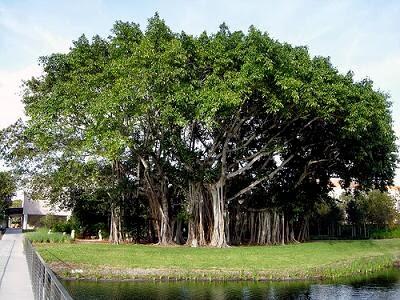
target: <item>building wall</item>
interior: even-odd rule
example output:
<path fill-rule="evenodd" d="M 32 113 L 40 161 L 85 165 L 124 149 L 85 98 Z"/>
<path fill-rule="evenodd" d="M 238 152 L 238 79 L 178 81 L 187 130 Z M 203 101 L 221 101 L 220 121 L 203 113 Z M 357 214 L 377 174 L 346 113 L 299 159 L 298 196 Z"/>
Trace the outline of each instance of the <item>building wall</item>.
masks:
<path fill-rule="evenodd" d="M 24 215 L 24 224 L 23 229 L 33 229 L 44 226 L 43 221 L 43 217 L 44 219 L 45 215 Z M 66 221 L 68 217 L 64 216 L 56 216 L 54 217 L 60 221 Z"/>
<path fill-rule="evenodd" d="M 329 193 L 329 195 L 335 199 L 339 199 L 340 197 L 346 190 L 341 187 L 340 184 L 340 179 L 338 178 L 332 178 L 331 181 L 332 189 Z M 388 193 L 396 200 L 395 207 L 400 213 L 400 186 L 389 186 L 388 188 L 387 186 Z M 349 189 L 351 193 L 352 192 L 356 186 L 356 184 L 351 184 Z"/>
<path fill-rule="evenodd" d="M 40 219 L 47 215 L 52 215 L 62 220 L 66 220 L 70 217 L 72 212 L 69 210 L 62 209 L 55 205 L 51 205 L 48 201 L 42 200 L 32 200 L 30 196 L 26 193 L 22 191 L 18 191 L 15 198 L 22 200 L 23 212 L 23 229 L 33 229 L 42 226 Z"/>
<path fill-rule="evenodd" d="M 389 187 L 388 189 L 388 193 L 395 199 L 396 203 L 396 208 L 400 213 L 400 188 L 399 186 L 395 186 L 393 187 Z"/>

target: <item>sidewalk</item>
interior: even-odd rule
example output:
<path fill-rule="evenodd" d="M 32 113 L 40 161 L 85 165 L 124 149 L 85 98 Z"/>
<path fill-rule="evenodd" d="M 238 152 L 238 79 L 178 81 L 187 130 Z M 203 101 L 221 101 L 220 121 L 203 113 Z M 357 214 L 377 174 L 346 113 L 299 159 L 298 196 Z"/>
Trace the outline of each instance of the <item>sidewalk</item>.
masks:
<path fill-rule="evenodd" d="M 8 229 L 0 242 L 0 300 L 29 300 L 34 299 L 26 258 L 23 252 L 23 235 L 21 229 Z"/>

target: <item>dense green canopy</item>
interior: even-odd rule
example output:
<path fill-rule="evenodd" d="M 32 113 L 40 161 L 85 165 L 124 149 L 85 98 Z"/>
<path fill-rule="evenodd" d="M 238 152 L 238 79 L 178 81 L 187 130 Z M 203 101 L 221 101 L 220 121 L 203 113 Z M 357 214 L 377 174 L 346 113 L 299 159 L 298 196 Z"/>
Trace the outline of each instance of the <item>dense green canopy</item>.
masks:
<path fill-rule="evenodd" d="M 14 197 L 16 190 L 16 182 L 11 173 L 3 171 L 1 172 L 0 173 L 0 213 L 4 215 L 6 208 L 8 208 L 11 204 L 11 199 L 13 195 Z"/>
<path fill-rule="evenodd" d="M 67 54 L 54 54 L 40 59 L 44 75 L 27 81 L 23 99 L 28 120 L 14 125 L 3 132 L 3 156 L 28 179 L 34 192 L 73 207 L 78 202 L 70 199 L 102 199 L 110 211 L 110 239 L 116 242 L 129 236 L 127 224 L 144 213 L 151 229 L 160 243 L 182 242 L 182 226 L 188 226 L 186 242 L 219 246 L 245 239 L 242 235 L 250 234 L 252 242 L 265 243 L 292 240 L 296 230 L 304 235 L 307 217 L 329 190 L 329 177 L 340 176 L 345 182 L 358 181 L 361 187 L 383 188 L 393 180 L 396 158 L 395 138 L 387 94 L 374 90 L 371 80 L 355 82 L 351 73 L 342 76 L 325 57 L 310 57 L 306 47 L 296 47 L 276 41 L 252 26 L 246 34 L 240 31 L 231 32 L 224 23 L 217 33 L 197 36 L 172 32 L 157 14 L 149 20 L 145 32 L 135 23 L 116 22 L 110 36 L 106 39 L 96 36 L 89 40 L 81 35 Z M 242 234 L 239 227 L 248 226 Z M 143 202 L 148 210 L 143 212 Z"/>

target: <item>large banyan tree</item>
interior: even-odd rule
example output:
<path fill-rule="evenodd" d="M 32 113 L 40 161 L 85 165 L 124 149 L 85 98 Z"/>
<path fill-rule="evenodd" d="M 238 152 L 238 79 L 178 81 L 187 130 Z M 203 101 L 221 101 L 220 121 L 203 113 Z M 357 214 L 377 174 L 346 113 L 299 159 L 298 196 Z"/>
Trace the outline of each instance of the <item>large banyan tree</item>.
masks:
<path fill-rule="evenodd" d="M 306 47 L 296 47 L 276 41 L 252 26 L 246 34 L 240 31 L 232 32 L 223 23 L 217 33 L 196 36 L 172 32 L 156 14 L 149 21 L 145 32 L 135 23 L 116 22 L 109 38 L 93 37 L 90 42 L 85 36 L 80 37 L 66 54 L 54 54 L 40 59 L 44 74 L 26 81 L 23 98 L 27 121 L 18 123 L 4 131 L 2 152 L 6 159 L 28 179 L 33 193 L 66 204 L 71 203 L 71 195 L 82 194 L 99 195 L 104 201 L 110 220 L 110 241 L 117 243 L 129 236 L 124 230 L 132 215 L 132 207 L 145 203 L 151 232 L 160 244 L 182 243 L 223 247 L 229 244 L 275 244 L 308 239 L 308 217 L 329 191 L 329 177 L 340 176 L 348 184 L 352 179 L 367 187 L 385 187 L 393 179 L 396 157 L 395 139 L 387 95 L 373 89 L 371 81 L 354 82 L 351 72 L 343 76 L 331 64 L 328 58 L 310 56 Z"/>

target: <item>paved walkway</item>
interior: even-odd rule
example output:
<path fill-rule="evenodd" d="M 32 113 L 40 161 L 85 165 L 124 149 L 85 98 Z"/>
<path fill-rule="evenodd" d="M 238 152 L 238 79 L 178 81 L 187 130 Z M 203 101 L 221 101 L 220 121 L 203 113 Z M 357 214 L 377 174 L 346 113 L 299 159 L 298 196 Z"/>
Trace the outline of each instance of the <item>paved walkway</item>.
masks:
<path fill-rule="evenodd" d="M 26 258 L 23 249 L 23 235 L 21 229 L 8 229 L 0 242 L 0 300 L 29 300 L 34 299 Z"/>

